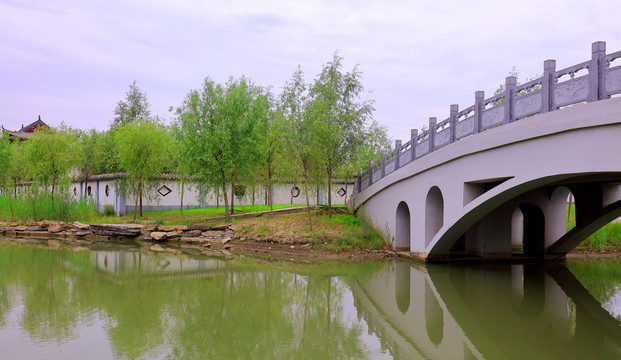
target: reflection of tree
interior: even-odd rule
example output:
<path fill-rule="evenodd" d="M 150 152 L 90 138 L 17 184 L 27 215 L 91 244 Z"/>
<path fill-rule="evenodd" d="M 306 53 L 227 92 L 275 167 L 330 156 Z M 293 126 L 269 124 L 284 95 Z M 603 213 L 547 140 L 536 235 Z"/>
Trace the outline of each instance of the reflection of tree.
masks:
<path fill-rule="evenodd" d="M 104 319 L 114 357 L 130 359 L 147 356 L 168 356 L 172 358 L 298 358 L 302 355 L 306 358 L 365 358 L 364 345 L 360 341 L 361 329 L 344 321 L 342 302 L 347 285 L 325 272 L 327 268 L 305 269 L 304 274 L 282 271 L 270 266 L 249 263 L 237 264 L 231 263 L 217 271 L 194 277 L 148 276 L 138 271 L 122 271 L 112 274 L 94 269 L 91 251 L 76 252 L 0 244 L 0 320 L 4 317 L 18 297 L 24 300 L 21 325 L 34 339 L 61 342 L 78 335 L 81 325 L 98 316 Z M 146 268 L 160 259 L 138 253 L 136 261 Z M 343 272 L 365 272 L 365 266 L 343 266 Z"/>
<path fill-rule="evenodd" d="M 567 260 L 567 267 L 595 299 L 604 305 L 611 300 L 611 298 L 621 291 L 621 260 L 617 259 L 603 259 L 601 260 L 585 260 L 577 261 Z M 617 317 L 621 321 L 621 315 Z"/>

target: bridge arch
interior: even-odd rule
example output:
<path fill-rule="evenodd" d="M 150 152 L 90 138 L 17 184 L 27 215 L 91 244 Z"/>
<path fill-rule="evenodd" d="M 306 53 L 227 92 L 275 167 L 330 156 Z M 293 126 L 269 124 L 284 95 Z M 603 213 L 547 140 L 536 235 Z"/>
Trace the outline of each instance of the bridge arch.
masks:
<path fill-rule="evenodd" d="M 410 250 L 411 228 L 411 217 L 409 208 L 406 202 L 402 201 L 397 205 L 396 216 L 396 228 L 395 249 L 400 250 Z"/>
<path fill-rule="evenodd" d="M 425 246 L 428 246 L 433 238 L 443 226 L 444 220 L 444 201 L 441 190 L 436 186 L 432 186 L 428 192 L 425 203 Z"/>
<path fill-rule="evenodd" d="M 527 256 L 543 256 L 545 251 L 545 216 L 543 211 L 538 205 L 531 203 L 522 203 L 519 207 L 523 217 L 523 253 Z"/>

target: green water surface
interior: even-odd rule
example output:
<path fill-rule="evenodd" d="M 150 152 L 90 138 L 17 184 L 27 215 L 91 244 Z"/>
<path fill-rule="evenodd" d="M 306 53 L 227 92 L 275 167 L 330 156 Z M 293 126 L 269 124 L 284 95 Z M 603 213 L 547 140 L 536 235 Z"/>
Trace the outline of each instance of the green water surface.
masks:
<path fill-rule="evenodd" d="M 620 261 L 573 261 L 567 265 L 422 266 L 399 261 L 354 263 L 299 262 L 242 256 L 164 255 L 134 244 L 92 245 L 88 249 L 59 247 L 56 242 L 0 239 L 0 359 L 413 359 L 471 359 L 576 358 L 607 359 L 621 358 L 621 271 Z"/>

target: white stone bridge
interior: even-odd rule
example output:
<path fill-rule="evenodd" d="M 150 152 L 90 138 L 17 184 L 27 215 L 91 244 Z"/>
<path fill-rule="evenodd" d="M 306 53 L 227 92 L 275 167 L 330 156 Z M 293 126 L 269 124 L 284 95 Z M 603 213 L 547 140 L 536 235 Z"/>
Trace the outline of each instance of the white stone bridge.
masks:
<path fill-rule="evenodd" d="M 380 164 L 371 163 L 367 171 L 360 171 L 350 206 L 359 214 L 363 214 L 388 236 L 394 248 L 429 261 L 448 261 L 467 258 L 495 260 L 518 258 L 560 259 L 599 228 L 621 215 L 621 98 L 611 98 L 621 92 L 621 51 L 606 55 L 605 42 L 594 42 L 591 60 L 557 71 L 554 60 L 545 60 L 543 77 L 518 86 L 514 77 L 507 77 L 505 92 L 486 99 L 482 91 L 476 92 L 474 105 L 462 111 L 452 104 L 449 118 L 440 122 L 430 117 L 429 130 L 419 134 L 413 129 L 410 141 L 402 145 L 398 139 L 393 153 L 383 152 Z M 575 200 L 575 226 L 567 232 L 567 202 L 570 192 Z"/>

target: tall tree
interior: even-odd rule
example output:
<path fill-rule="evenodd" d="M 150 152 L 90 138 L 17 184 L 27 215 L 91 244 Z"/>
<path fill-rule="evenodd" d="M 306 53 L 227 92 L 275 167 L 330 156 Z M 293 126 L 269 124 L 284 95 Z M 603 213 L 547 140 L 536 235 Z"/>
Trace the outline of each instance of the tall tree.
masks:
<path fill-rule="evenodd" d="M 60 128 L 54 129 L 49 129 L 36 131 L 32 137 L 25 144 L 26 164 L 29 173 L 32 177 L 35 183 L 50 189 L 52 204 L 54 206 L 54 197 L 59 184 L 64 183 L 69 181 L 69 172 L 72 162 L 70 150 L 75 138 L 67 129 Z"/>
<path fill-rule="evenodd" d="M 8 193 L 7 188 L 11 178 L 11 174 L 13 170 L 14 153 L 10 142 L 8 137 L 5 133 L 4 135 L 0 136 L 0 187 L 3 191 L 3 195 L 8 197 Z"/>
<path fill-rule="evenodd" d="M 287 142 L 288 151 L 293 155 L 298 171 L 304 179 L 304 186 L 309 224 L 309 228 L 312 232 L 312 221 L 309 196 L 309 174 L 312 173 L 314 168 L 317 163 L 316 129 L 313 116 L 309 116 L 307 105 L 307 86 L 303 77 L 303 73 L 299 67 L 293 74 L 291 79 L 285 86 L 281 95 L 279 110 L 286 122 L 288 131 Z"/>
<path fill-rule="evenodd" d="M 309 115 L 314 118 L 318 135 L 318 145 L 322 155 L 322 160 L 327 181 L 329 216 L 332 216 L 332 194 L 331 187 L 333 178 L 339 171 L 343 167 L 353 160 L 358 149 L 364 145 L 364 135 L 368 130 L 374 109 L 372 100 L 363 99 L 364 87 L 361 82 L 362 74 L 357 65 L 351 72 L 343 72 L 343 58 L 335 52 L 332 60 L 325 65 L 309 90 L 310 100 L 308 106 Z"/>
<path fill-rule="evenodd" d="M 165 127 L 156 120 L 144 120 L 131 123 L 120 126 L 115 133 L 115 138 L 118 149 L 118 155 L 119 163 L 122 169 L 127 175 L 126 179 L 129 189 L 135 196 L 135 204 L 133 221 L 135 221 L 138 207 L 138 200 L 142 199 L 143 191 L 151 178 L 162 171 L 168 160 L 169 147 L 170 143 L 170 134 Z M 140 201 L 140 214 L 142 217 L 142 201 Z"/>
<path fill-rule="evenodd" d="M 265 90 L 244 77 L 237 79 L 231 77 L 225 85 L 217 84 L 209 78 L 205 79 L 202 89 L 190 91 L 181 107 L 177 109 L 181 134 L 189 142 L 186 155 L 194 166 L 194 174 L 200 182 L 210 187 L 222 187 L 225 203 L 225 215 L 228 221 L 230 216 L 228 189 L 233 190 L 236 184 L 242 184 L 247 181 L 258 158 L 255 129 L 260 118 L 266 116 L 269 106 Z"/>
<path fill-rule="evenodd" d="M 80 175 L 81 180 L 84 182 L 84 189 L 86 189 L 90 178 L 96 171 L 96 170 L 100 165 L 103 155 L 102 136 L 94 129 L 81 132 L 78 135 L 74 150 L 72 151 L 74 158 L 75 165 Z M 85 190 L 84 195 L 84 199 L 88 196 Z"/>
<path fill-rule="evenodd" d="M 125 99 L 118 102 L 114 111 L 115 117 L 111 124 L 111 128 L 115 128 L 121 125 L 138 121 L 145 121 L 150 119 L 150 105 L 147 99 L 146 93 L 142 92 L 140 88 L 136 84 L 135 80 L 130 86 Z"/>

